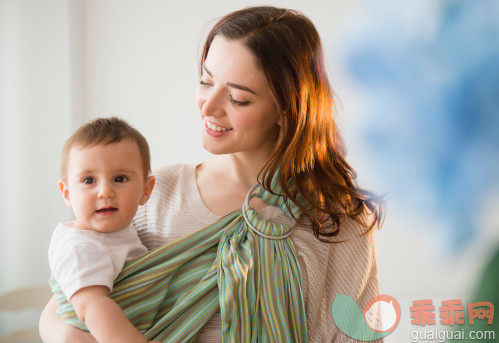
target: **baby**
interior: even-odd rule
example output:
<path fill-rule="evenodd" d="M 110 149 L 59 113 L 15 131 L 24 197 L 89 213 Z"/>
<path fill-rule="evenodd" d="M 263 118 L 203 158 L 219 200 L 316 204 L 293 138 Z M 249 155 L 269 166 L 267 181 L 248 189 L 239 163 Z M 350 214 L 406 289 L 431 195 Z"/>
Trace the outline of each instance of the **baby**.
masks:
<path fill-rule="evenodd" d="M 113 286 L 113 282 L 120 272 L 126 260 L 148 252 L 141 243 L 131 222 L 139 206 L 145 204 L 149 198 L 155 183 L 155 178 L 150 175 L 150 154 L 147 141 L 139 132 L 124 121 L 114 117 L 97 119 L 81 127 L 67 140 L 61 155 L 61 177 L 59 187 L 65 202 L 73 210 L 76 220 L 69 223 L 59 224 L 54 231 L 49 250 L 49 262 L 53 277 L 57 281 L 66 297 L 72 304 L 78 317 L 85 323 L 91 333 L 98 342 L 148 342 L 129 321 L 122 310 L 109 296 Z"/>

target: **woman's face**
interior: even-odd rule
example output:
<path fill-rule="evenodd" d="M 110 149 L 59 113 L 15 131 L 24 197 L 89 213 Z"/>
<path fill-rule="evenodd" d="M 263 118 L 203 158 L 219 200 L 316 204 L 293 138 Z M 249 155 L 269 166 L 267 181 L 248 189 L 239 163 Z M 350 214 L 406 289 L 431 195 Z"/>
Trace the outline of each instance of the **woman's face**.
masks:
<path fill-rule="evenodd" d="M 276 132 L 279 128 L 279 116 L 269 87 L 262 71 L 257 68 L 253 55 L 243 44 L 236 40 L 228 40 L 219 35 L 214 38 L 203 66 L 202 76 L 196 92 L 196 99 L 200 110 L 203 127 L 202 135 L 203 145 L 206 150 L 214 154 L 224 154 L 241 152 L 268 156 L 272 150 L 275 142 Z"/>

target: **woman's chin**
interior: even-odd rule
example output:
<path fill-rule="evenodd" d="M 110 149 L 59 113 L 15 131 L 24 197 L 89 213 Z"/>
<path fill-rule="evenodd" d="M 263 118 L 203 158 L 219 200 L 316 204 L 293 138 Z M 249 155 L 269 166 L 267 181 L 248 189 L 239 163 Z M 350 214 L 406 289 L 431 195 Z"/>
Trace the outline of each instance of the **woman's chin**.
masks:
<path fill-rule="evenodd" d="M 203 142 L 203 148 L 208 152 L 212 154 L 217 155 L 227 154 L 232 152 L 225 148 L 220 146 L 215 146 L 214 144 L 210 144 L 205 142 Z"/>
<path fill-rule="evenodd" d="M 227 154 L 235 152 L 234 149 L 229 146 L 229 144 L 224 144 L 219 140 L 210 136 L 205 133 L 203 133 L 202 140 L 202 145 L 204 149 L 208 152 L 212 154 L 217 155 Z M 228 142 L 223 142 L 226 143 Z"/>

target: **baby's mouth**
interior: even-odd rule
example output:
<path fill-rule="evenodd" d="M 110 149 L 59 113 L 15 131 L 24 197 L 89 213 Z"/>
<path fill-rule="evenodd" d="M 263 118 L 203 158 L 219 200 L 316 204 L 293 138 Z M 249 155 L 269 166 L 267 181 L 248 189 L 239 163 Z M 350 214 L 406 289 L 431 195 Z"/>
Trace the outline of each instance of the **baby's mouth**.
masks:
<path fill-rule="evenodd" d="M 109 207 L 104 207 L 106 208 L 102 208 L 96 211 L 96 213 L 109 214 L 117 211 L 118 209 L 119 208 Z"/>

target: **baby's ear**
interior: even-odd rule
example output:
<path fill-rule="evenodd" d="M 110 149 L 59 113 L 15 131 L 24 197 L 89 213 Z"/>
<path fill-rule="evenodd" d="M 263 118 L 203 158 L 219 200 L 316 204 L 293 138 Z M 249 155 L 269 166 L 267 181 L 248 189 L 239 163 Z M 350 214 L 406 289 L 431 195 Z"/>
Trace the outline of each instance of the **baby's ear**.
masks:
<path fill-rule="evenodd" d="M 139 203 L 140 205 L 144 205 L 148 200 L 151 194 L 155 184 L 155 177 L 153 176 L 148 176 L 144 182 L 144 185 L 143 194 Z"/>
<path fill-rule="evenodd" d="M 66 181 L 62 179 L 60 179 L 59 182 L 59 188 L 63 197 L 64 200 L 67 206 L 70 208 L 72 207 L 71 204 L 70 198 L 69 191 Z"/>

